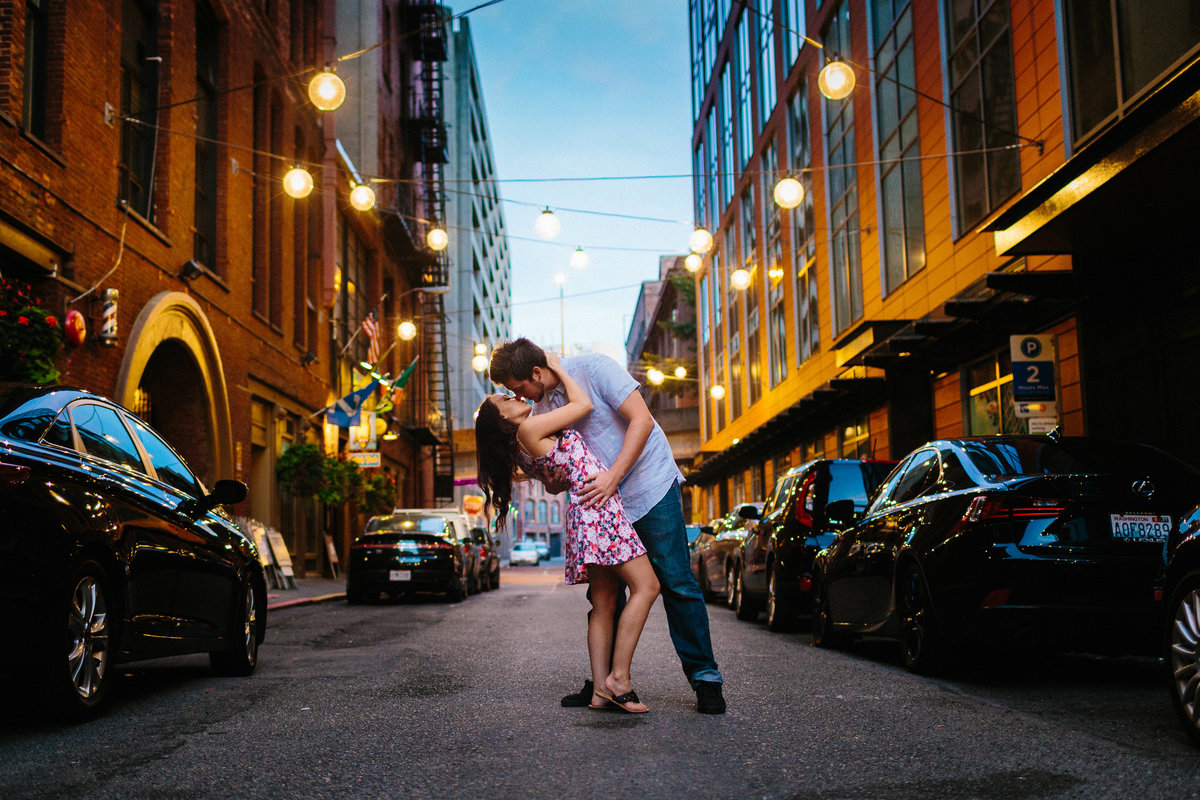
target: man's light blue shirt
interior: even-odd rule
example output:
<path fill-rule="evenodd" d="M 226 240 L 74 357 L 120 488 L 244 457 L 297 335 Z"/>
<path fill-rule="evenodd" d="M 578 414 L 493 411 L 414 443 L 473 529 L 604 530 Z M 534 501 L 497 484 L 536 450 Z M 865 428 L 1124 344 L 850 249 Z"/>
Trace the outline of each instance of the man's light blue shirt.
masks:
<path fill-rule="evenodd" d="M 613 464 L 623 445 L 628 423 L 618 410 L 631 393 L 638 390 L 639 383 L 614 360 L 602 354 L 591 353 L 562 359 L 563 366 L 593 402 L 593 411 L 572 426 L 581 433 L 590 449 L 609 467 Z M 624 477 L 619 487 L 625 510 L 631 521 L 637 521 L 661 500 L 674 483 L 682 483 L 685 479 L 675 463 L 668 439 L 656 420 L 654 426 L 638 459 Z M 542 413 L 565 405 L 567 401 L 565 390 L 560 384 L 554 391 L 546 393 L 534 406 L 534 413 Z"/>

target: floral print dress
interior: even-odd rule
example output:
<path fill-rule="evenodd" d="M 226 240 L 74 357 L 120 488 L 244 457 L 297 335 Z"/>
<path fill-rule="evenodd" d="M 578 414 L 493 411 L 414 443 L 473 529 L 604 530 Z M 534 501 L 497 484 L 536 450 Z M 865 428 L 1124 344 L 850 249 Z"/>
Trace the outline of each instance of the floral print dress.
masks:
<path fill-rule="evenodd" d="M 621 564 L 647 553 L 625 513 L 619 492 L 597 508 L 584 508 L 579 496 L 584 489 L 586 476 L 605 469 L 605 465 L 587 447 L 581 434 L 572 427 L 563 430 L 552 450 L 544 456 L 533 457 L 519 450 L 518 461 L 526 473 L 544 483 L 570 483 L 570 500 L 566 514 L 567 523 L 565 584 L 587 583 L 587 564 L 612 566 Z"/>

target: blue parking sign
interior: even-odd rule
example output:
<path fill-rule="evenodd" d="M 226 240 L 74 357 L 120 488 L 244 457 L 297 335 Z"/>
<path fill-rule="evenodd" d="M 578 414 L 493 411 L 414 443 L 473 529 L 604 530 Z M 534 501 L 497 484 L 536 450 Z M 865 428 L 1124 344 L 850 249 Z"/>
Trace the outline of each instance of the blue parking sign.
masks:
<path fill-rule="evenodd" d="M 1055 364 L 1052 336 L 1042 335 L 1016 335 L 1011 337 L 1010 346 L 1013 380 L 1012 384 L 1013 398 L 1017 401 L 1054 401 L 1056 397 Z"/>

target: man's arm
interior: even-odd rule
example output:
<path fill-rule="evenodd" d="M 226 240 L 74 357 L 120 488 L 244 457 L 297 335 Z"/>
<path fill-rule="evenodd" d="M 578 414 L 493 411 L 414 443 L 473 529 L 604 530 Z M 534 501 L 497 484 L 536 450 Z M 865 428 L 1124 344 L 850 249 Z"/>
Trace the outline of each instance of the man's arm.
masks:
<path fill-rule="evenodd" d="M 596 507 L 617 493 L 620 482 L 637 461 L 654 427 L 654 420 L 640 393 L 636 390 L 631 392 L 618 408 L 618 412 L 628 423 L 620 452 L 609 469 L 588 476 L 586 489 L 580 493 L 580 498 L 586 507 Z"/>

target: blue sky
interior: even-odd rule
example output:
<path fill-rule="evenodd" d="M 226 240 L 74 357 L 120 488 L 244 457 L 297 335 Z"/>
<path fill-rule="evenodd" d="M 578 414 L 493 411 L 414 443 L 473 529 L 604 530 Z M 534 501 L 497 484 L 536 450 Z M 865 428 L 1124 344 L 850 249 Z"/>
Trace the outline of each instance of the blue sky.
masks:
<path fill-rule="evenodd" d="M 548 346 L 560 342 L 560 305 L 555 273 L 565 274 L 563 310 L 566 343 L 601 350 L 623 361 L 624 342 L 641 280 L 657 279 L 659 255 L 685 253 L 692 215 L 692 194 L 690 178 L 578 182 L 509 182 L 517 179 L 689 174 L 691 125 L 687 9 L 683 0 L 508 0 L 469 15 L 502 196 L 507 200 L 536 205 L 503 204 L 513 265 L 513 332 Z M 563 229 L 551 244 L 538 239 L 532 226 L 544 205 L 555 208 Z M 673 220 L 665 224 L 559 210 L 576 209 Z M 582 271 L 570 267 L 569 258 L 578 245 L 590 254 L 590 265 Z"/>

